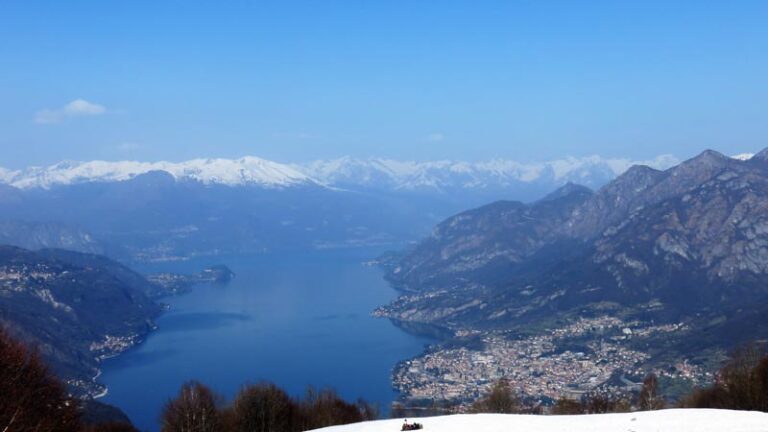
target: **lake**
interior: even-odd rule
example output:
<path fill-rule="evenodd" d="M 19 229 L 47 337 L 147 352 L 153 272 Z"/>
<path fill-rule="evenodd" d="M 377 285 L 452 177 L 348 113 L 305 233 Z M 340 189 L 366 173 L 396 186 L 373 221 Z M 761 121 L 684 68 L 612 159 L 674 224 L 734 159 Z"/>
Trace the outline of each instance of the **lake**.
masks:
<path fill-rule="evenodd" d="M 146 272 L 170 271 L 189 274 L 212 264 L 226 264 L 237 276 L 227 285 L 198 285 L 191 293 L 162 299 L 171 308 L 157 320 L 159 328 L 137 347 L 113 359 L 105 361 L 100 381 L 108 386 L 110 393 L 100 401 L 122 408 L 140 430 L 155 431 L 159 429 L 158 418 L 164 402 L 176 395 L 183 382 L 193 379 L 203 382 L 230 400 L 243 384 L 267 380 L 274 382 L 294 395 L 301 395 L 309 384 L 317 387 L 332 386 L 346 399 L 352 401 L 360 397 L 379 403 L 384 410 L 396 396 L 390 384 L 390 371 L 398 361 L 417 355 L 430 340 L 401 331 L 387 320 L 370 317 L 371 310 L 395 298 L 397 294 L 383 279 L 380 269 L 362 265 L 383 251 L 371 249 L 206 258 L 177 263 L 143 266 L 140 270 Z"/>

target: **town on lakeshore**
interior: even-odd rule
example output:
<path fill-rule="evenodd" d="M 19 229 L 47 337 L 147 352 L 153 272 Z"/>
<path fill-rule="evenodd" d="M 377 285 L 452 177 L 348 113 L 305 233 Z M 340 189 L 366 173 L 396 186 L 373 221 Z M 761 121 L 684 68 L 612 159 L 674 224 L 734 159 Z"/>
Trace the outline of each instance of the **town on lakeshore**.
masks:
<path fill-rule="evenodd" d="M 654 334 L 686 331 L 685 324 L 650 325 L 638 321 L 624 322 L 618 318 L 605 316 L 597 318 L 580 318 L 571 325 L 550 330 L 541 335 L 517 338 L 503 333 L 482 334 L 477 331 L 458 331 L 457 336 L 465 339 L 480 336 L 480 349 L 463 347 L 431 350 L 419 357 L 401 362 L 393 371 L 393 386 L 400 392 L 402 404 L 417 406 L 427 401 L 446 401 L 460 411 L 469 407 L 471 403 L 489 392 L 490 388 L 501 379 L 509 379 L 519 394 L 541 402 L 551 402 L 561 397 L 574 398 L 591 391 L 601 391 L 616 396 L 639 390 L 642 377 L 651 372 L 660 377 L 686 381 L 691 385 L 701 385 L 713 380 L 713 374 L 683 360 L 672 367 L 650 368 L 644 364 L 649 358 L 648 354 L 628 347 L 628 342 L 634 338 L 643 338 Z M 581 350 L 570 349 L 575 339 L 584 340 Z"/>

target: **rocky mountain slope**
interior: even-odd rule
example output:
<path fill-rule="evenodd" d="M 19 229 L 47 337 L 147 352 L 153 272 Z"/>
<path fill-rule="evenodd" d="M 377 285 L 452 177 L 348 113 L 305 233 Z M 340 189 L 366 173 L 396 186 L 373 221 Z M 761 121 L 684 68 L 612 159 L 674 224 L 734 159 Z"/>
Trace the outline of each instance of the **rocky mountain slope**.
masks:
<path fill-rule="evenodd" d="M 11 245 L 34 250 L 48 248 L 64 249 L 88 253 L 103 253 L 103 246 L 98 243 L 91 234 L 82 229 L 76 227 L 54 222 L 32 222 L 10 221 L 0 221 L 0 244 Z"/>
<path fill-rule="evenodd" d="M 69 383 L 71 390 L 79 394 L 96 394 L 103 389 L 93 381 L 98 372 L 99 359 L 117 354 L 139 342 L 154 326 L 153 321 L 161 311 L 161 307 L 153 302 L 144 294 L 154 288 L 146 279 L 117 263 L 100 256 L 53 249 L 48 249 L 35 252 L 11 246 L 0 246 L 0 325 L 28 344 L 37 348 L 54 371 Z"/>
<path fill-rule="evenodd" d="M 454 216 L 437 227 L 432 235 L 398 260 L 389 263 L 388 278 L 406 294 L 377 313 L 406 322 L 436 325 L 458 331 L 525 330 L 577 316 L 610 316 L 656 323 L 684 323 L 688 331 L 642 343 L 689 354 L 699 348 L 727 348 L 746 340 L 768 336 L 768 250 L 768 150 L 742 161 L 708 150 L 697 157 L 663 171 L 641 166 L 634 167 L 594 193 L 570 186 L 556 192 L 556 198 L 525 205 L 518 203 L 497 203 Z"/>
<path fill-rule="evenodd" d="M 554 240 L 557 232 L 566 222 L 576 208 L 593 196 L 592 191 L 585 187 L 569 183 L 546 197 L 531 204 L 509 201 L 499 201 L 452 217 L 437 226 L 429 237 L 421 242 L 397 264 L 388 276 L 389 280 L 406 290 L 447 283 L 484 268 L 493 267 L 498 264 L 513 265 L 524 261 L 542 247 Z"/>

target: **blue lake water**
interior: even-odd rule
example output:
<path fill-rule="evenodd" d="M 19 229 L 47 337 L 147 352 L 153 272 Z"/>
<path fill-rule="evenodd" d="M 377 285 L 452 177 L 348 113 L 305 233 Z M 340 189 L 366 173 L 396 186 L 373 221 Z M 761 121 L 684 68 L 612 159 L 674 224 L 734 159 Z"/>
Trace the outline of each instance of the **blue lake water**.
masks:
<path fill-rule="evenodd" d="M 146 267 L 141 271 L 193 272 L 213 264 L 226 264 L 237 274 L 227 286 L 203 285 L 195 287 L 192 293 L 163 299 L 171 309 L 158 319 L 159 329 L 151 334 L 143 344 L 105 363 L 100 381 L 109 387 L 109 394 L 101 400 L 122 408 L 141 430 L 159 430 L 158 418 L 164 402 L 175 395 L 183 382 L 193 379 L 203 382 L 230 400 L 244 383 L 268 380 L 276 383 L 295 395 L 301 395 L 308 385 L 334 387 L 346 400 L 361 398 L 380 403 L 383 409 L 397 396 L 390 385 L 390 370 L 399 361 L 420 353 L 429 340 L 403 332 L 387 320 L 372 318 L 369 313 L 377 306 L 385 304 L 396 297 L 396 293 L 383 279 L 379 269 L 362 265 L 364 261 L 374 258 L 381 250 L 362 249 L 282 255 L 263 255 L 220 257 Z"/>

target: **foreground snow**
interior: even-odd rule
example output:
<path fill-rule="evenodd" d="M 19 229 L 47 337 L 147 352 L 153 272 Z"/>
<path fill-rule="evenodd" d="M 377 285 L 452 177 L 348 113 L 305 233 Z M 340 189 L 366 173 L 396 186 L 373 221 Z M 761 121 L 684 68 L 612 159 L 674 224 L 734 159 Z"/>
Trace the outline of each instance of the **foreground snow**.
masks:
<path fill-rule="evenodd" d="M 468 414 L 412 419 L 407 420 L 421 423 L 424 427 L 423 432 L 606 432 L 680 432 L 684 431 L 699 432 L 768 432 L 768 413 L 739 411 L 702 409 L 671 409 L 658 411 L 612 414 L 561 416 L 486 414 Z M 331 432 L 399 432 L 404 419 L 391 419 L 324 428 L 318 431 Z"/>

